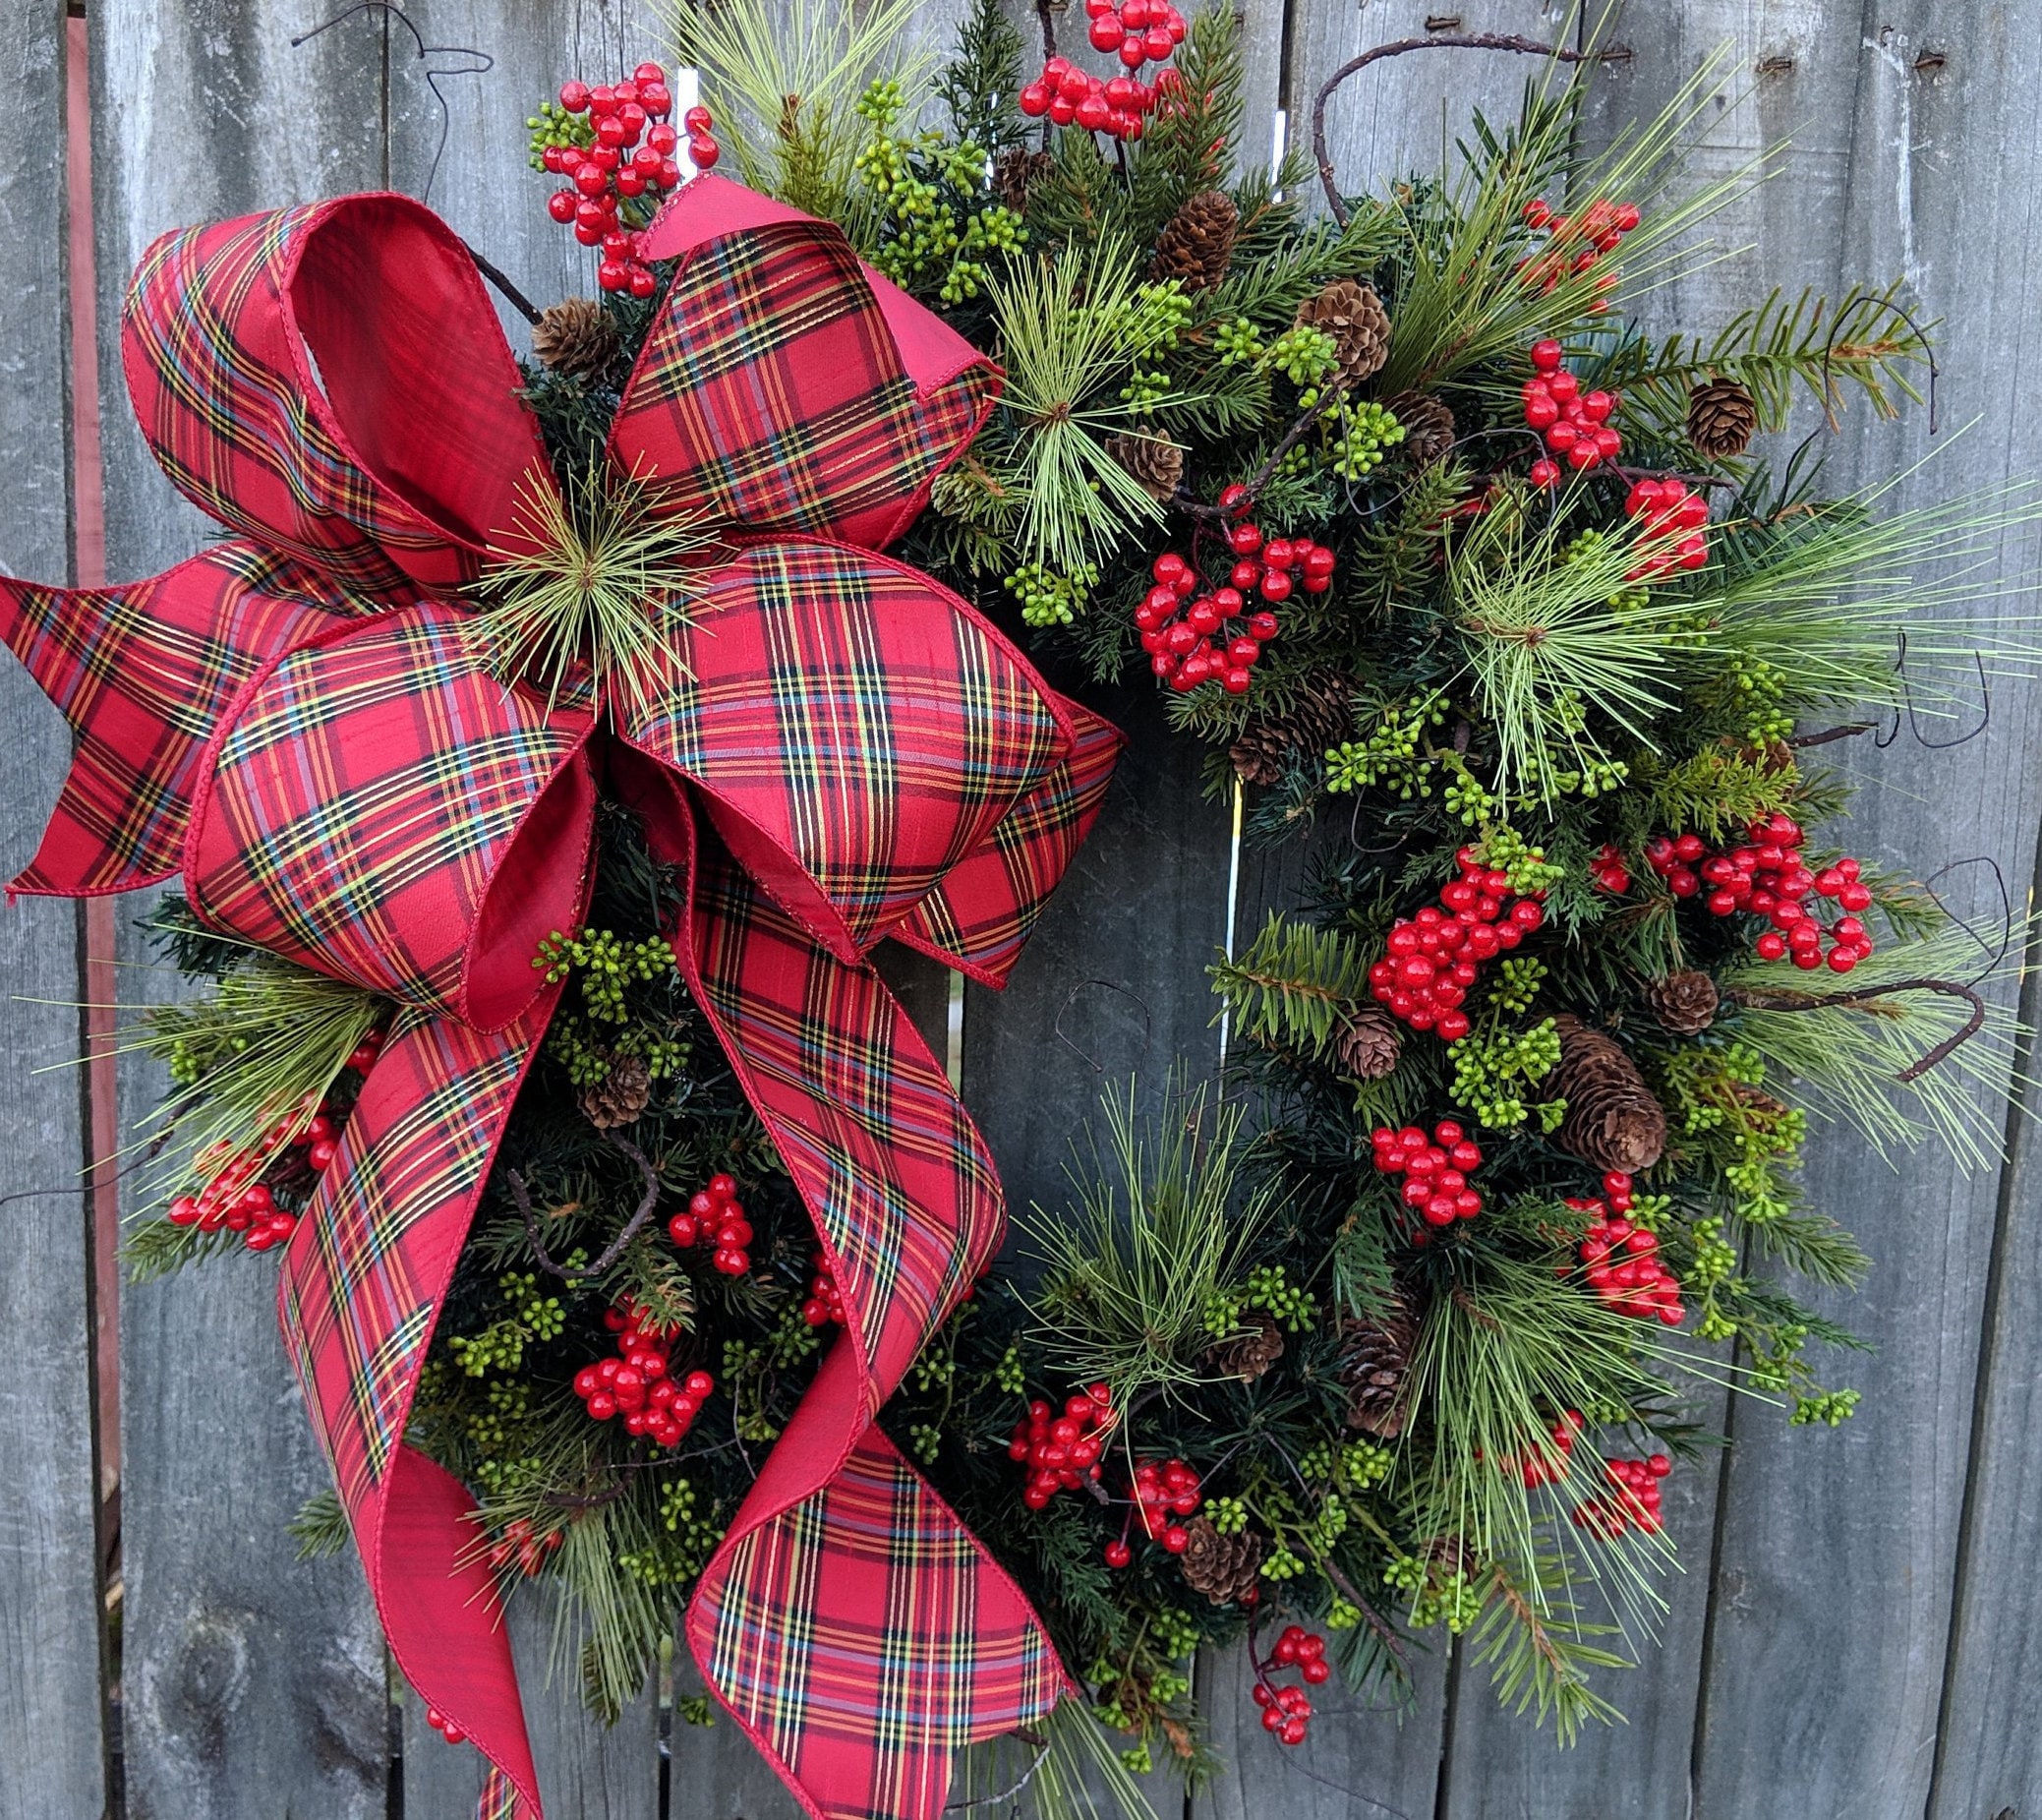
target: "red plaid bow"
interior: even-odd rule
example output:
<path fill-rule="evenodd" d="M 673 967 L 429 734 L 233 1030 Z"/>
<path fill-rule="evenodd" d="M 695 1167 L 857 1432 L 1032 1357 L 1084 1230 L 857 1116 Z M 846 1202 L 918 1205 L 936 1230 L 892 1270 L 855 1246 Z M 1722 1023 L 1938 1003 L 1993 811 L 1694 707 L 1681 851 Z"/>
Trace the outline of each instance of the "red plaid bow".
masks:
<path fill-rule="evenodd" d="M 963 601 L 877 551 L 905 527 L 990 409 L 999 376 L 966 342 L 857 263 L 840 232 L 714 177 L 684 191 L 650 231 L 649 257 L 679 262 L 611 436 L 615 465 L 659 480 L 662 504 L 724 526 L 723 558 L 696 573 L 672 677 L 651 707 L 560 705 L 493 677 L 452 596 L 516 522 L 520 490 L 554 485 L 513 361 L 462 244 L 420 204 L 361 195 L 167 235 L 143 260 L 125 313 L 123 354 L 141 425 L 173 483 L 235 535 L 149 582 L 83 592 L 0 582 L 0 630 L 77 731 L 75 766 L 22 891 L 82 895 L 140 887 L 181 870 L 197 912 L 222 931 L 393 997 L 404 1008 L 284 1262 L 279 1317 L 395 1654 L 411 1682 L 492 1759 L 486 1813 L 537 1816 L 539 1803 L 513 1671 L 457 1482 L 400 1441 L 421 1364 L 505 1118 L 554 1003 L 530 964 L 539 939 L 582 912 L 598 774 L 644 812 L 656 850 L 691 879 L 675 956 L 811 1211 L 849 1321 L 701 1580 L 686 1626 L 705 1678 L 813 1815 L 929 1817 L 943 1805 L 953 1751 L 1036 1718 L 1065 1692 L 1065 1676 L 1025 1599 L 872 1422 L 913 1356 L 997 1250 L 1004 1216 L 992 1161 L 938 1066 L 865 958 L 888 935 L 998 985 L 1094 815 L 1119 744 L 1114 730 L 1059 696 Z"/>

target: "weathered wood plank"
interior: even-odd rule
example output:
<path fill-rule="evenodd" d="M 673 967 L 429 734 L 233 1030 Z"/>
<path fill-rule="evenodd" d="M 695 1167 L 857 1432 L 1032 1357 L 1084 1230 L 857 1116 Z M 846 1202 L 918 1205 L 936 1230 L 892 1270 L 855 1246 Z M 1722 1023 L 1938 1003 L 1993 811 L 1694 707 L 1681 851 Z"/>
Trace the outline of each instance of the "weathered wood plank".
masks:
<path fill-rule="evenodd" d="M 0 1817 L 100 1813 L 106 1799 L 95 1520 L 89 1205 L 77 1187 L 87 1155 L 82 1071 L 61 1065 L 80 1048 L 80 912 L 71 903 L 27 898 L 0 914 L 0 976 L 7 981 L 6 1049 L 18 1059 L 0 1159 L 5 1248 L 0 1250 L 0 1332 L 36 1336 L 37 1370 L 10 1375 L 0 1400 Z M 0 132 L 0 286 L 5 383 L 0 385 L 0 458 L 10 479 L 10 510 L 0 537 L 0 567 L 11 573 L 60 579 L 71 570 L 65 208 L 65 24 L 60 6 L 30 2 L 0 9 L 0 71 L 15 101 Z M 0 709 L 11 732 L 0 751 L 0 875 L 10 876 L 29 859 L 70 758 L 68 730 L 29 676 L 10 658 L 0 678 Z"/>
<path fill-rule="evenodd" d="M 1843 1210 L 1878 1262 L 1864 1296 L 1810 1298 L 1878 1345 L 1876 1356 L 1831 1367 L 1867 1397 L 1855 1422 L 1838 1433 L 1789 1434 L 1777 1415 L 1746 1403 L 1733 1416 L 1740 1445 L 1727 1466 L 1697 1763 L 1696 1812 L 1916 1812 L 1929 1796 L 1972 1417 L 1973 1374 L 1998 1195 L 1991 1171 L 1966 1181 L 1930 1147 L 1882 1172 L 1847 1132 L 1818 1143 L 1807 1180 L 1812 1200 Z M 2032 471 L 2035 451 L 2011 382 L 2034 325 L 2027 288 L 1977 257 L 1947 212 L 1974 195 L 2024 196 L 1997 123 L 2016 116 L 2035 73 L 2014 15 L 1889 7 L 1869 25 L 1856 6 L 1683 8 L 1696 47 L 1727 29 L 1737 41 L 1737 83 L 1756 91 L 1722 117 L 1724 143 L 1754 145 L 1790 126 L 1797 141 L 1785 174 L 1728 226 L 1724 240 L 1754 239 L 1753 277 L 1835 288 L 1856 277 L 1901 276 L 1927 315 L 1954 318 L 1943 338 L 1945 421 L 1986 420 L 1900 492 L 1896 502 L 1926 502 Z M 2026 870 L 2034 851 L 2038 798 L 2027 767 L 2006 761 L 2038 737 L 2032 690 L 1998 690 L 1992 740 L 1934 754 L 1905 739 L 1886 753 L 1838 747 L 1838 765 L 1866 785 L 1849 835 L 1856 851 L 1920 872 L 1984 852 Z M 1833 480 L 1868 479 L 1899 469 L 1928 448 L 1921 420 L 1877 427 L 1860 410 L 1834 441 Z M 1957 907 L 1991 919 L 1997 906 L 1957 879 Z M 2019 243 L 2016 222 L 1978 241 L 1991 252 Z M 2032 554 L 2009 549 L 2010 566 L 2031 573 Z"/>
<path fill-rule="evenodd" d="M 302 1499 L 326 1482 L 277 1335 L 270 1292 L 274 1267 L 244 1258 L 123 1294 L 126 1780 L 131 1820 L 192 1815 L 269 1820 L 286 1811 L 367 1820 L 384 1810 L 386 1703 L 382 1647 L 357 1564 L 347 1557 L 302 1567 L 284 1526 Z M 150 572 L 196 549 L 208 527 L 175 499 L 144 449 L 125 401 L 116 343 L 120 294 L 135 261 L 153 236 L 174 225 L 378 184 L 382 176 L 382 49 L 379 31 L 364 42 L 335 31 L 294 51 L 304 13 L 272 4 L 204 4 L 173 9 L 114 0 L 94 16 L 94 147 L 110 569 L 118 578 Z M 161 1084 L 126 1070 L 124 1125 L 148 1109 Z M 163 973 L 124 970 L 124 996 L 145 1001 L 171 985 Z M 122 905 L 124 960 L 147 959 L 130 926 L 139 899 Z"/>

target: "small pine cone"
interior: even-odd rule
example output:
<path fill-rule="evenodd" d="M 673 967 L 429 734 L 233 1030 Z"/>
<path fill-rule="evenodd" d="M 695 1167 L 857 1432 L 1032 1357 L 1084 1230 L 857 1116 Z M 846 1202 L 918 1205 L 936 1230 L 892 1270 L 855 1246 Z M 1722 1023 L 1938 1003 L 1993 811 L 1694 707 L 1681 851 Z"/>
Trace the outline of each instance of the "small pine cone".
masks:
<path fill-rule="evenodd" d="M 1401 1058 L 1402 1038 L 1396 1019 L 1375 1006 L 1370 1006 L 1360 1010 L 1335 1040 L 1335 1056 L 1342 1075 L 1359 1082 L 1378 1081 L 1393 1072 Z"/>
<path fill-rule="evenodd" d="M 1050 152 L 1024 147 L 1013 147 L 999 155 L 994 164 L 992 184 L 997 199 L 1003 205 L 1019 214 L 1025 210 L 1029 193 L 1034 184 L 1053 164 Z"/>
<path fill-rule="evenodd" d="M 1297 325 L 1315 327 L 1331 335 L 1337 351 L 1339 382 L 1351 387 L 1378 373 L 1386 362 L 1392 329 L 1388 313 L 1371 285 L 1344 278 L 1333 280 L 1299 306 L 1295 320 Z"/>
<path fill-rule="evenodd" d="M 1566 1111 L 1555 1138 L 1559 1146 L 1603 1172 L 1639 1173 L 1659 1161 L 1666 1139 L 1666 1116 L 1621 1043 L 1564 1013 L 1555 1019 L 1562 1054 L 1548 1086 L 1566 1101 Z"/>
<path fill-rule="evenodd" d="M 605 1077 L 582 1090 L 579 1103 L 586 1117 L 600 1130 L 611 1130 L 630 1124 L 643 1112 L 650 1098 L 650 1075 L 644 1058 L 629 1054 L 613 1054 Z"/>
<path fill-rule="evenodd" d="M 1687 437 L 1698 453 L 1711 460 L 1731 459 L 1745 452 L 1758 428 L 1757 406 L 1750 392 L 1735 381 L 1718 380 L 1697 386 L 1691 391 L 1687 419 Z"/>
<path fill-rule="evenodd" d="M 1177 491 L 1185 471 L 1185 450 L 1176 444 L 1160 438 L 1116 433 L 1106 438 L 1105 446 L 1107 454 L 1159 502 L 1169 500 Z"/>
<path fill-rule="evenodd" d="M 535 358 L 551 371 L 591 380 L 601 378 L 615 360 L 622 346 L 615 326 L 597 301 L 575 296 L 548 307 L 532 330 L 532 347 Z"/>
<path fill-rule="evenodd" d="M 1256 1313 L 1249 1330 L 1208 1350 L 1207 1357 L 1220 1373 L 1247 1381 L 1253 1381 L 1267 1372 L 1284 1353 L 1285 1343 L 1277 1321 L 1265 1313 Z"/>
<path fill-rule="evenodd" d="M 1407 432 L 1402 452 L 1417 467 L 1432 466 L 1446 455 L 1454 442 L 1457 428 L 1451 409 L 1434 394 L 1407 390 L 1383 401 L 1384 407 Z"/>
<path fill-rule="evenodd" d="M 1199 1516 L 1185 1524 L 1188 1541 L 1179 1561 L 1185 1579 L 1192 1589 L 1204 1595 L 1214 1607 L 1238 1603 L 1255 1590 L 1262 1553 L 1261 1538 L 1249 1530 L 1235 1536 L 1222 1536 L 1209 1519 Z"/>
<path fill-rule="evenodd" d="M 1353 734 L 1352 679 L 1340 672 L 1328 672 L 1306 684 L 1288 713 L 1248 727 L 1230 749 L 1230 758 L 1243 782 L 1264 788 L 1280 780 L 1293 753 L 1315 758 Z"/>
<path fill-rule="evenodd" d="M 1239 225 L 1238 209 L 1230 197 L 1218 190 L 1205 190 L 1191 195 L 1166 223 L 1158 237 L 1150 266 L 1151 279 L 1179 278 L 1191 292 L 1216 288 L 1227 275 Z"/>
<path fill-rule="evenodd" d="M 1719 1007 L 1719 992 L 1712 975 L 1699 969 L 1683 969 L 1647 982 L 1643 994 L 1648 1007 L 1663 1028 L 1680 1035 L 1696 1035 L 1711 1027 Z"/>
<path fill-rule="evenodd" d="M 1407 1380 L 1418 1338 L 1417 1323 L 1400 1298 L 1393 1298 L 1391 1309 L 1379 1320 L 1348 1321 L 1342 1323 L 1341 1378 L 1348 1391 L 1347 1425 L 1389 1440 L 1400 1435 L 1405 1424 Z"/>

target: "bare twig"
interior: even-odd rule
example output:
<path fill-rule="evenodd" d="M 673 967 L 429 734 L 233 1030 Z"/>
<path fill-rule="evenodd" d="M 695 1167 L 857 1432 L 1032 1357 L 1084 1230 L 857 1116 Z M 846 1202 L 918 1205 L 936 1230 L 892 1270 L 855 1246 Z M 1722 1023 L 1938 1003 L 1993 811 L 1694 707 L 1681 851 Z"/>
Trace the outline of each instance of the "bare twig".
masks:
<path fill-rule="evenodd" d="M 1319 88 L 1312 106 L 1313 148 L 1319 175 L 1333 216 L 1343 228 L 1351 219 L 1340 194 L 1325 137 L 1325 110 L 1328 99 L 1341 85 L 1374 62 L 1410 52 L 1430 49 L 1470 49 L 1544 56 L 1565 64 L 1625 60 L 1631 53 L 1620 46 L 1599 51 L 1576 51 L 1516 34 L 1485 33 L 1458 33 L 1397 40 L 1372 47 L 1344 64 Z"/>
<path fill-rule="evenodd" d="M 537 324 L 542 319 L 542 313 L 503 272 L 471 246 L 466 250 L 481 275 L 497 289 L 514 310 L 518 312 L 528 323 Z"/>
<path fill-rule="evenodd" d="M 520 1173 L 507 1167 L 504 1173 L 521 1215 L 535 1259 L 546 1271 L 566 1282 L 604 1274 L 648 1222 L 658 1202 L 661 1185 L 658 1172 L 637 1145 L 613 1133 L 609 1141 L 638 1164 L 647 1185 L 642 1202 L 628 1222 L 591 1265 L 579 1270 L 568 1270 L 552 1258 L 543 1241 L 529 1193 Z"/>
<path fill-rule="evenodd" d="M 1906 992 L 1927 992 L 1963 1000 L 1970 1008 L 1965 1025 L 1894 1077 L 1900 1084 L 1912 1083 L 1936 1067 L 1983 1028 L 1988 1012 L 1984 999 L 1971 986 L 1940 978 L 1916 977 L 1851 992 L 1828 995 L 1783 989 L 1730 987 L 1728 996 L 1736 1003 L 1749 1009 L 1794 1013 L 1836 1008 L 1860 1009 L 1878 999 Z"/>
<path fill-rule="evenodd" d="M 1255 501 L 1283 459 L 1322 415 L 1345 395 L 1345 386 L 1336 383 L 1324 386 L 1311 407 L 1299 416 L 1261 466 L 1244 484 L 1244 496 L 1231 509 L 1204 503 L 1181 485 L 1168 502 L 1188 516 L 1217 520 L 1231 520 L 1239 517 Z"/>

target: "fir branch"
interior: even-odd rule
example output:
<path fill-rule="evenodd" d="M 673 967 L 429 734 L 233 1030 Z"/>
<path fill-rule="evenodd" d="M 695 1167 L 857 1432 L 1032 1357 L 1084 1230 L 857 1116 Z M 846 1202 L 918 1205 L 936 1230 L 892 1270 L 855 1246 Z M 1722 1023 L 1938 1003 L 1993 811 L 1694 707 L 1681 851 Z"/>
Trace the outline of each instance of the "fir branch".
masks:
<path fill-rule="evenodd" d="M 1314 1060 L 1367 998 L 1369 964 L 1356 942 L 1338 930 L 1318 929 L 1272 911 L 1263 927 L 1238 958 L 1223 958 L 1206 969 L 1224 1008 L 1215 1018 L 1228 1017 L 1244 1034 L 1261 1043 L 1290 1046 Z"/>
<path fill-rule="evenodd" d="M 1572 1743 L 1586 1721 L 1613 1722 L 1621 1715 L 1587 1683 L 1589 1670 L 1633 1667 L 1629 1659 L 1587 1640 L 1615 1633 L 1614 1626 L 1586 1622 L 1567 1592 L 1563 1569 L 1550 1554 L 1531 1557 L 1532 1566 L 1515 1571 L 1500 1560 L 1491 1564 L 1487 1577 L 1485 1608 L 1470 1639 L 1475 1661 L 1489 1671 L 1492 1687 L 1500 1702 L 1519 1715 L 1535 1708 L 1540 1724 L 1551 1718 L 1560 1743 Z"/>
<path fill-rule="evenodd" d="M 329 1488 L 319 1491 L 306 1499 L 288 1525 L 288 1532 L 298 1544 L 298 1557 L 301 1561 L 329 1556 L 345 1549 L 352 1540 L 351 1523 L 337 1494 Z"/>

